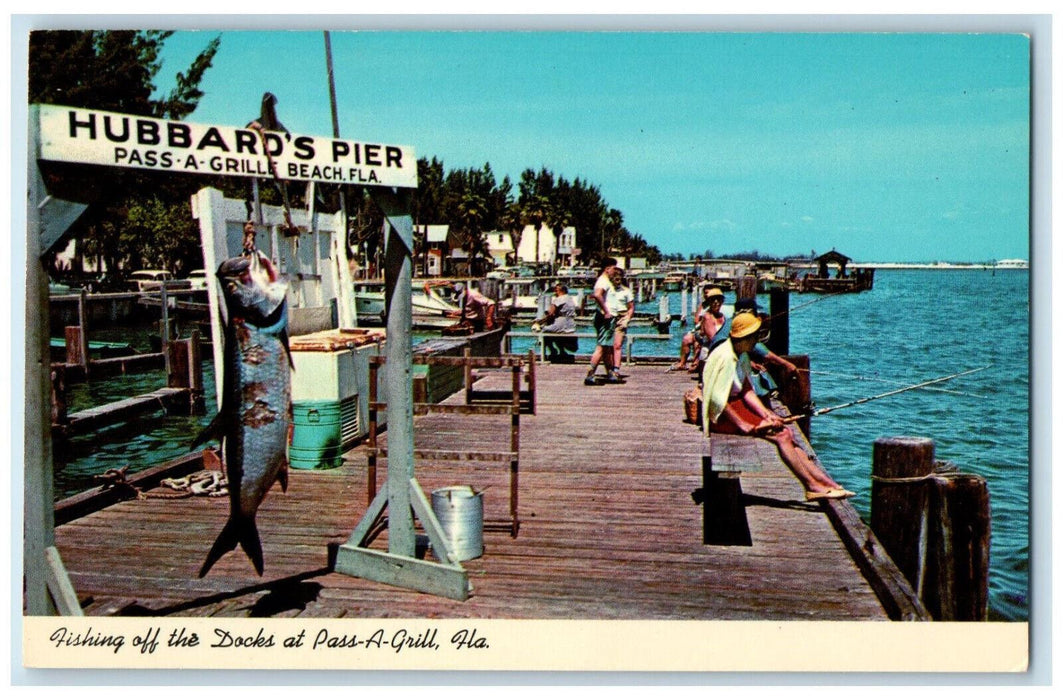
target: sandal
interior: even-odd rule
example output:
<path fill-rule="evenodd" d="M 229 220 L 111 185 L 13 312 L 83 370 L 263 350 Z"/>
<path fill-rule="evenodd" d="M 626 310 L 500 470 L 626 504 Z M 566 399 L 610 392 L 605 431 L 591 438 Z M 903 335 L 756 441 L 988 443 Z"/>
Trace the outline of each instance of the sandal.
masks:
<path fill-rule="evenodd" d="M 670 372 L 687 370 L 689 366 L 679 363 L 675 363 L 669 367 L 667 371 Z"/>
<path fill-rule="evenodd" d="M 832 499 L 842 499 L 851 497 L 856 495 L 855 493 L 842 488 L 835 488 L 822 492 L 805 492 L 806 501 L 810 501 Z"/>

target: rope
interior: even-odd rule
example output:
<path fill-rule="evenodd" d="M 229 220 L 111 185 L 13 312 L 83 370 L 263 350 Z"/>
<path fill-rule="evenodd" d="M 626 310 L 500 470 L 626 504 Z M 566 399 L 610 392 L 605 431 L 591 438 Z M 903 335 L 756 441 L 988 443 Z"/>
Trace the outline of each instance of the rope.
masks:
<path fill-rule="evenodd" d="M 223 472 L 211 470 L 203 470 L 181 478 L 162 479 L 159 484 L 178 492 L 177 494 L 169 494 L 162 492 L 157 495 L 149 492 L 148 497 L 169 498 L 184 498 L 192 496 L 201 496 L 216 497 L 228 495 L 227 480 Z"/>
<path fill-rule="evenodd" d="M 932 472 L 932 473 L 926 475 L 913 477 L 884 477 L 871 474 L 871 481 L 882 483 L 915 483 L 925 481 L 938 475 Z"/>

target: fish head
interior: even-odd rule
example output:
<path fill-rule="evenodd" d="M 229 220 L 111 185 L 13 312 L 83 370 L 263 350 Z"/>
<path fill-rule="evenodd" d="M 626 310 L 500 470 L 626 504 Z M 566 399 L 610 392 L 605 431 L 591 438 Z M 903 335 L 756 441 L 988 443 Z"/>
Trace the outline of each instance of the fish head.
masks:
<path fill-rule="evenodd" d="M 256 251 L 251 254 L 228 259 L 220 265 L 216 275 L 221 285 L 230 317 L 241 317 L 246 321 L 260 326 L 268 324 L 285 302 L 287 287 L 287 281 L 278 274 L 268 259 Z"/>

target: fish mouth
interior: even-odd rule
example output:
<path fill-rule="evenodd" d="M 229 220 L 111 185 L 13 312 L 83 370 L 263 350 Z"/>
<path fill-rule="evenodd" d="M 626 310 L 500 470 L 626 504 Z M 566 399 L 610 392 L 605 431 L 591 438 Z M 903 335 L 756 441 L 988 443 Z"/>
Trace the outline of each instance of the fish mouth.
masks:
<path fill-rule="evenodd" d="M 221 285 L 231 315 L 240 316 L 257 325 L 266 324 L 276 313 L 285 301 L 288 284 L 278 273 L 268 258 L 256 251 L 251 254 L 229 259 L 220 265 L 216 275 Z"/>

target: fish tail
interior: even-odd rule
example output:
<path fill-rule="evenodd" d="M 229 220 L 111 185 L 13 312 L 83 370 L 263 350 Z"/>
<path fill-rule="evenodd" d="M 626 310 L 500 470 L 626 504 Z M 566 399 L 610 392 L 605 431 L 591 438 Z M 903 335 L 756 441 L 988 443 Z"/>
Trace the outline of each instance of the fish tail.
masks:
<path fill-rule="evenodd" d="M 262 576 L 264 568 L 263 555 L 258 532 L 254 520 L 230 518 L 213 544 L 199 573 L 199 578 L 203 578 L 216 562 L 225 554 L 234 549 L 239 544 L 251 560 L 258 575 Z"/>

